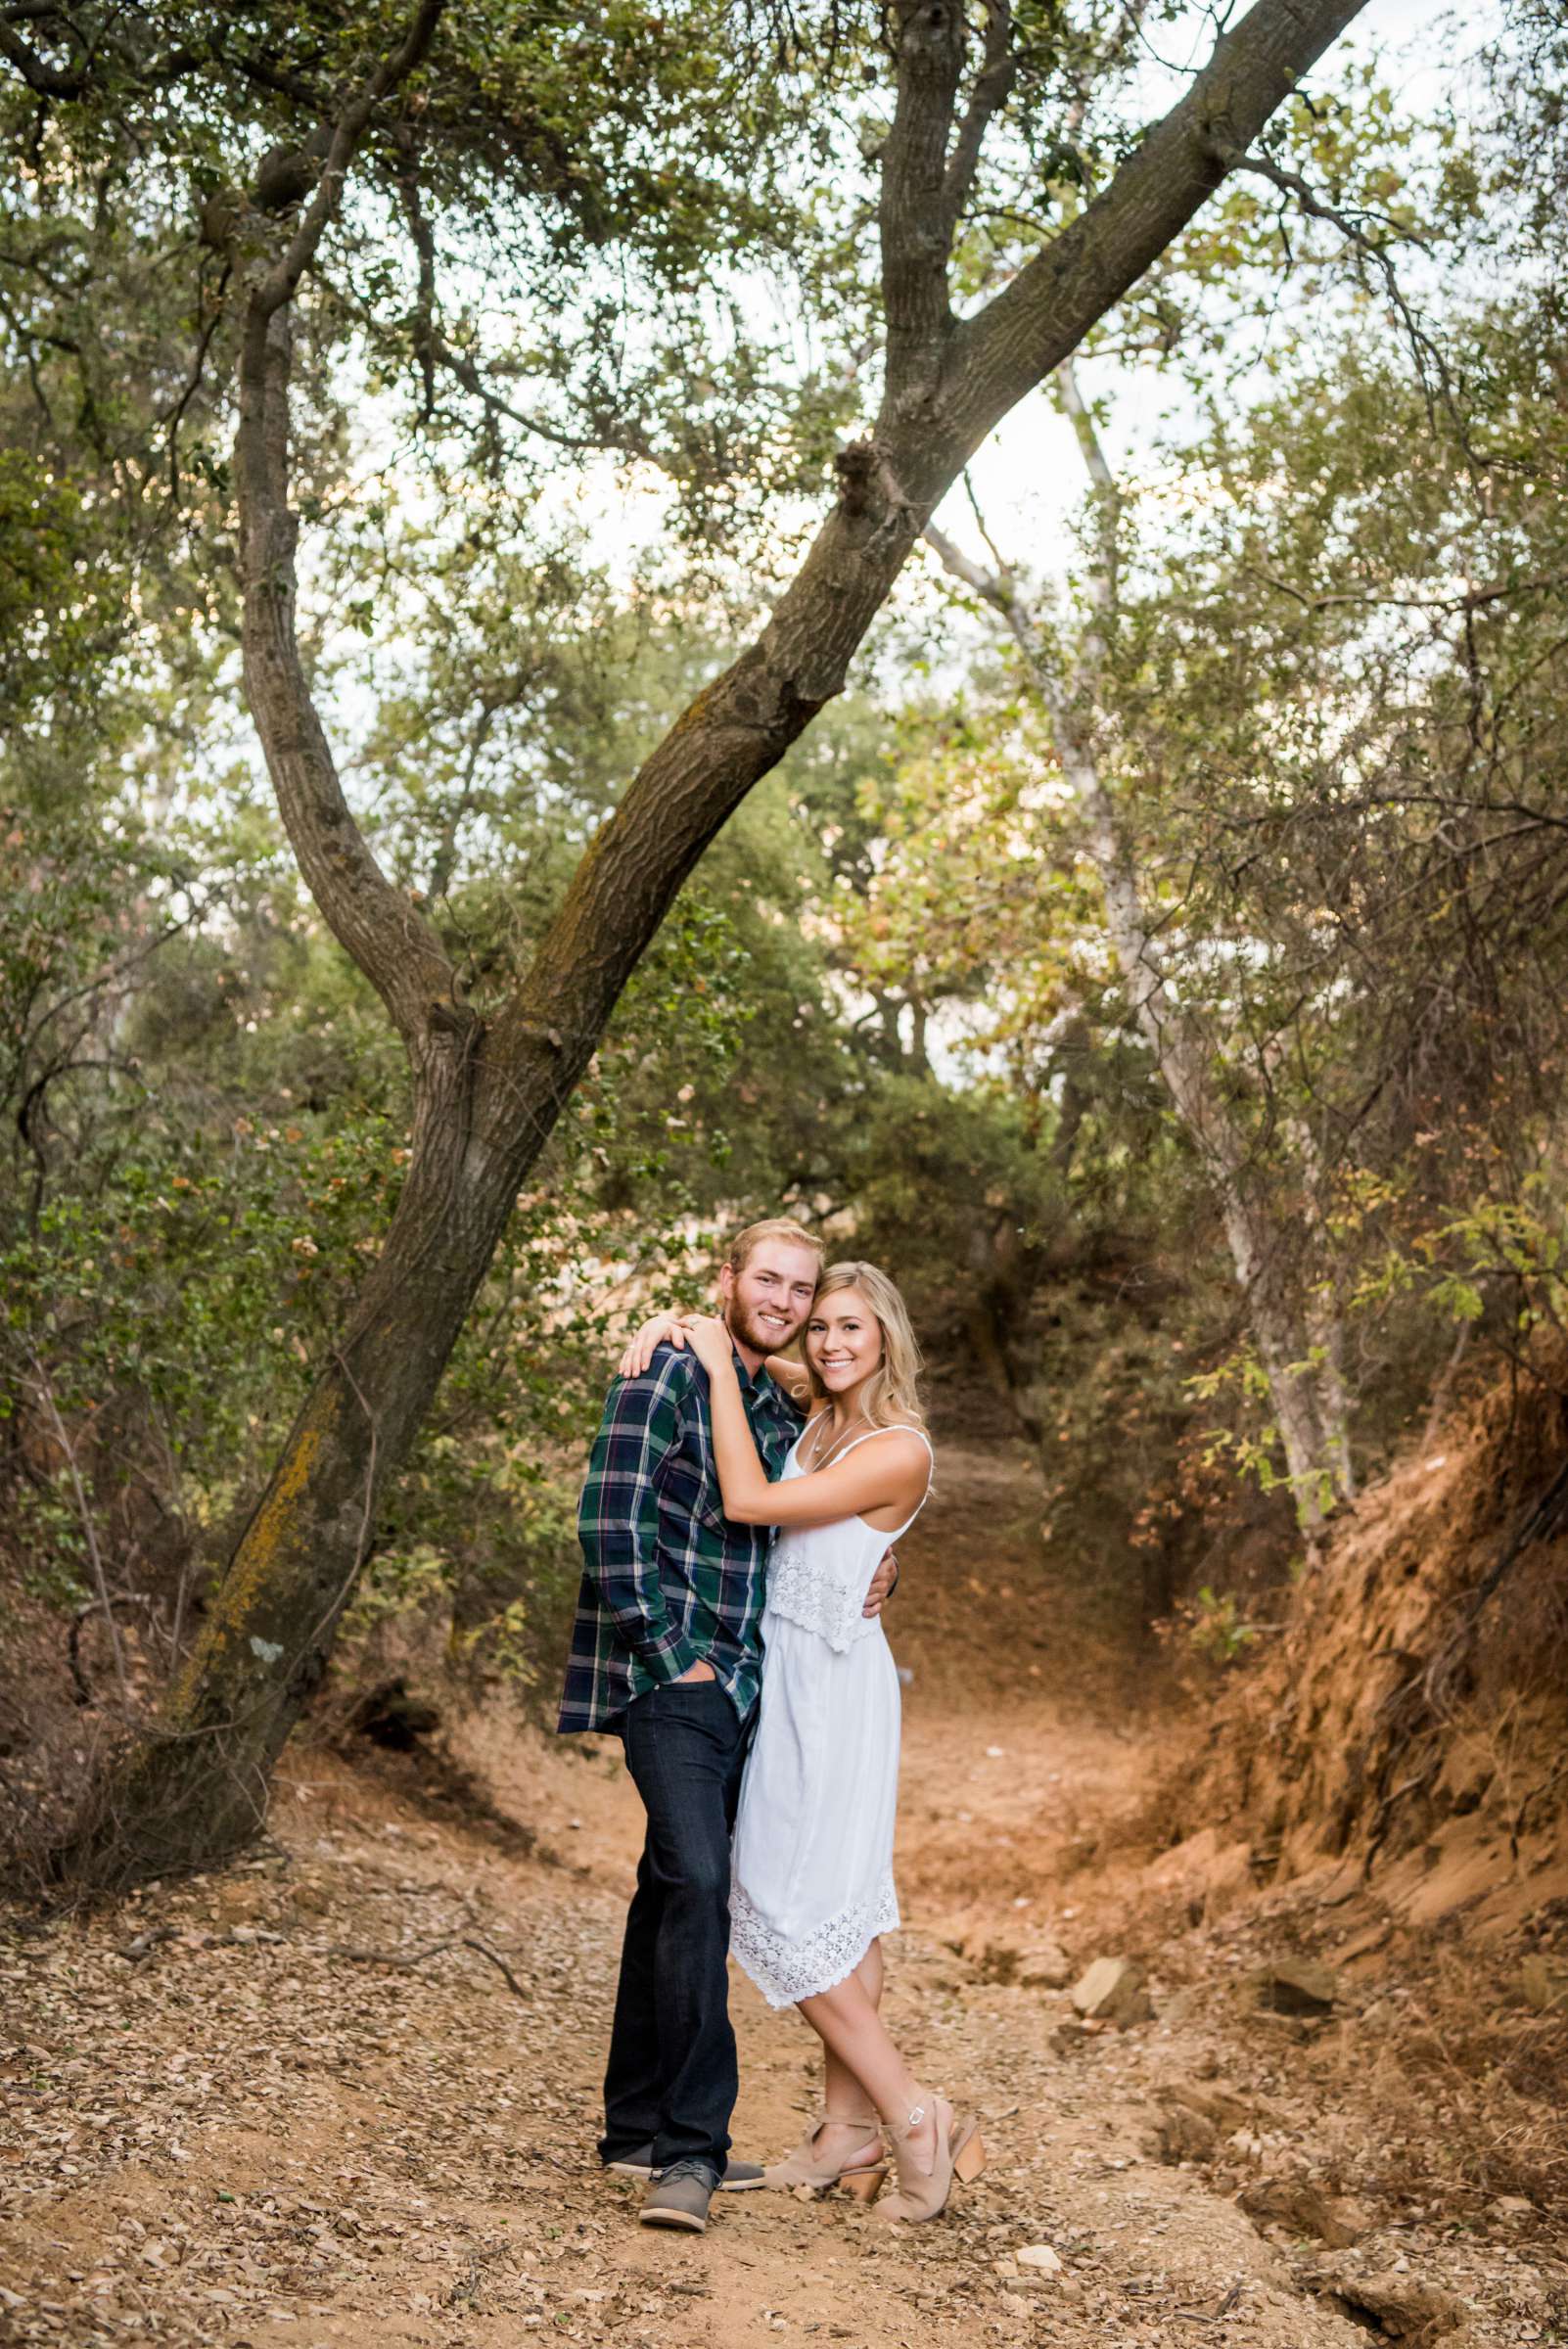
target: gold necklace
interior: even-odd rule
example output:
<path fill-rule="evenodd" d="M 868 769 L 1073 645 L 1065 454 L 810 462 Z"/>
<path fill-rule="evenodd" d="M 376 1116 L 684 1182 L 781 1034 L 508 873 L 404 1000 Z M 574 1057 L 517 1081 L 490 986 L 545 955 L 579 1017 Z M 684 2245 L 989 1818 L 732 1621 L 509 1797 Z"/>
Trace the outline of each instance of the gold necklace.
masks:
<path fill-rule="evenodd" d="M 869 1431 L 869 1424 L 862 1416 L 851 1421 L 839 1438 L 838 1436 L 823 1453 L 818 1441 L 813 1440 L 811 1466 L 812 1472 L 819 1472 L 836 1456 L 857 1426 L 865 1426 Z M 823 1417 L 830 1417 L 831 1413 L 825 1413 Z"/>

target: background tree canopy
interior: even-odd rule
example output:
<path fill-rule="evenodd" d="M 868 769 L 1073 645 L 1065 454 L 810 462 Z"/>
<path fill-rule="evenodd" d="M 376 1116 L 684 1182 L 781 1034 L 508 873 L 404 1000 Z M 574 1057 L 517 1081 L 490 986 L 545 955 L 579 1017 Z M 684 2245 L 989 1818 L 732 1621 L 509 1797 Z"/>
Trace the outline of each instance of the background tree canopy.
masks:
<path fill-rule="evenodd" d="M 21 1794 L 50 1793 L 64 1868 L 113 1883 L 224 1852 L 255 1829 L 273 1758 L 346 1630 L 345 1685 L 422 1641 L 482 1680 L 550 1677 L 573 1580 L 572 1497 L 618 1317 L 643 1295 L 698 1295 L 716 1229 L 783 1206 L 899 1275 L 952 1385 L 984 1380 L 1046 1460 L 1051 1531 L 1133 1635 L 1205 1590 L 1278 1581 L 1447 1395 L 1500 1355 L 1530 1378 L 1563 1310 L 1564 523 L 1561 26 L 1527 7 L 1453 51 L 1421 113 L 1392 99 L 1368 52 L 1328 47 L 1355 9 L 1263 1 L 1181 74 L 1150 64 L 1191 28 L 1179 8 L 852 12 L 438 7 L 2 12 L 6 173 L 0 242 L 3 940 L 6 1602 L 18 1640 L 43 1638 L 126 1750 L 68 1771 L 60 1688 L 14 1692 Z M 964 484 L 1011 410 L 1085 472 L 1059 544 Z"/>

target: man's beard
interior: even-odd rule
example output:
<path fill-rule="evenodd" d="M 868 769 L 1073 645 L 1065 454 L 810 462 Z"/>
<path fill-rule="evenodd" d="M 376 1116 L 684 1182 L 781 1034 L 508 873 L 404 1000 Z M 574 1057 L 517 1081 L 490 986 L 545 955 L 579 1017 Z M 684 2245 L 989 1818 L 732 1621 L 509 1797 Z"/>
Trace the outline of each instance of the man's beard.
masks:
<path fill-rule="evenodd" d="M 733 1299 L 725 1315 L 726 1324 L 732 1337 L 742 1345 L 763 1356 L 778 1352 L 791 1343 L 803 1325 L 805 1316 L 782 1333 L 762 1330 L 751 1315 Z"/>

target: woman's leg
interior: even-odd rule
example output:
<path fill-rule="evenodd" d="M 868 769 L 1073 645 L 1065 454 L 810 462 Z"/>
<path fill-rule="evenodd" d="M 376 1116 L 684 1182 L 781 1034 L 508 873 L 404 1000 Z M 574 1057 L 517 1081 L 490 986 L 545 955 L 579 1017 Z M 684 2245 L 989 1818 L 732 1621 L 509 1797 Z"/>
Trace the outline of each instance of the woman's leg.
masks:
<path fill-rule="evenodd" d="M 829 2115 L 865 2115 L 874 2108 L 871 2092 L 824 2040 L 824 2108 Z M 880 1938 L 873 1938 L 854 1973 L 874 2009 L 880 2008 L 885 1973 Z M 856 2149 L 869 2142 L 864 2121 L 817 2133 L 817 2150 L 825 2156 L 842 2154 L 853 2144 Z"/>
<path fill-rule="evenodd" d="M 847 2075 L 870 2099 L 885 2122 L 902 2127 L 917 2104 L 927 2106 L 926 2117 L 913 2136 L 916 2162 L 927 2168 L 935 2145 L 935 2100 L 924 2092 L 882 2022 L 876 2001 L 857 1971 L 830 1990 L 799 2003 L 802 2014 L 821 2039 L 841 2080 Z M 853 2132 L 835 2126 L 817 2142 L 823 2156 L 848 2151 Z M 880 1997 L 880 1952 L 873 1978 Z"/>

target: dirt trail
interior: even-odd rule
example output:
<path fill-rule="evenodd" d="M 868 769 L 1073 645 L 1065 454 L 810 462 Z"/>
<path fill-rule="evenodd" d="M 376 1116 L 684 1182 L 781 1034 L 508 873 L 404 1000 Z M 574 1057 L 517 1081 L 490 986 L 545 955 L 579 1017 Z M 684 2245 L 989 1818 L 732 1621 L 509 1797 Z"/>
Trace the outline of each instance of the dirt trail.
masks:
<path fill-rule="evenodd" d="M 1105 1820 L 1137 1793 L 1159 1755 L 1159 1720 L 1134 1718 L 1128 1690 L 1086 1679 L 1058 1594 L 1044 1599 L 1029 1462 L 995 1441 L 943 1447 L 943 1491 L 907 1550 L 890 1634 L 909 1680 L 899 1881 L 908 1928 L 893 1947 L 889 2015 L 925 2073 L 983 2113 L 992 2165 L 940 2226 L 887 2231 L 843 2198 L 728 2197 L 702 2242 L 642 2233 L 631 2222 L 637 2188 L 599 2175 L 590 2151 L 618 1937 L 639 1816 L 614 1748 L 547 1743 L 492 1723 L 464 1741 L 503 1807 L 538 1830 L 531 1859 L 421 1816 L 389 1782 L 305 1754 L 278 1795 L 273 1849 L 229 1876 L 145 1896 L 128 1916 L 21 1935 L 3 1954 L 0 2343 L 227 2342 L 231 2349 L 390 2349 L 391 2344 L 514 2344 L 519 2336 L 711 2349 L 823 2340 L 893 2349 L 930 2343 L 1360 2349 L 1371 2334 L 1483 2349 L 1567 2338 L 1568 2280 L 1525 2203 L 1464 2219 L 1355 2194 L 1385 2153 L 1368 2113 L 1326 2105 L 1314 2082 L 1318 2027 L 1251 2013 L 1234 1987 L 1260 1947 L 1294 1937 L 1293 1912 L 1244 1899 L 1197 1929 L 1190 1918 L 1234 1864 L 1207 1854 L 1200 1887 L 1181 1868 L 1070 1871 Z M 770 2153 L 794 2142 L 815 2090 L 808 2035 L 735 1981 L 744 2075 L 736 2142 Z M 1046 1944 L 1084 1962 L 1124 1927 L 1140 1934 L 1159 2018 L 1123 2033 L 1077 2034 Z M 1286 2188 L 1328 2181 L 1357 2242 L 1333 2252 L 1306 2234 Z M 1201 2116 L 1162 2159 L 1150 2138 L 1173 2088 L 1222 2110 L 1224 2144 Z M 1237 2165 L 1260 2190 L 1285 2193 L 1283 2224 L 1255 2224 L 1234 2198 Z M 1340 1934 L 1350 1964 L 1376 1927 L 1350 1903 Z M 1350 2003 L 1368 2033 L 1379 1985 L 1371 1978 Z M 1060 2268 L 1019 2265 L 1018 2251 L 1042 2244 Z"/>

